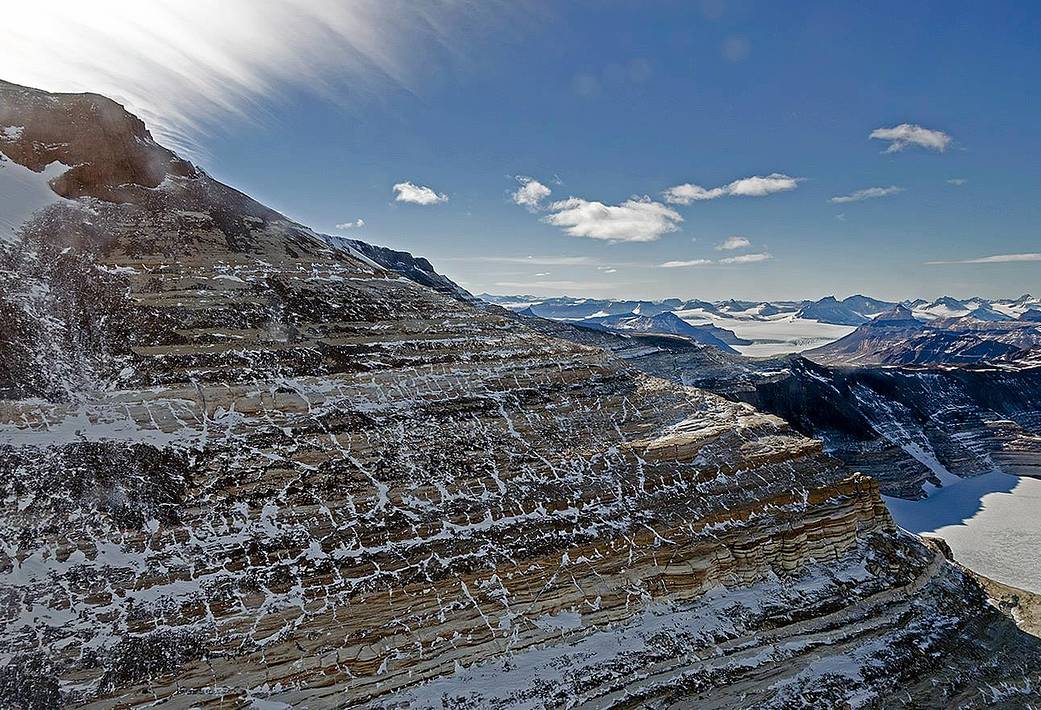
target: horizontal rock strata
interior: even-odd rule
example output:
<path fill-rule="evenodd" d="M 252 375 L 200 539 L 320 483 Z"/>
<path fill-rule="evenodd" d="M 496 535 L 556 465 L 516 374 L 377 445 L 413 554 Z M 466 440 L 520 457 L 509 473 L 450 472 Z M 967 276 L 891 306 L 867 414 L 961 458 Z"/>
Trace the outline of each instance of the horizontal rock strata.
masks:
<path fill-rule="evenodd" d="M 987 679 L 1036 682 L 1036 648 L 952 566 L 895 530 L 871 478 L 849 474 L 814 441 L 751 406 L 635 371 L 604 350 L 543 335 L 496 309 L 483 310 L 405 279 L 347 245 L 335 246 L 156 148 L 128 154 L 131 165 L 91 167 L 96 143 L 121 151 L 125 128 L 146 147 L 151 138 L 101 97 L 64 98 L 0 84 L 4 120 L 25 126 L 23 145 L 0 152 L 35 169 L 41 120 L 65 127 L 64 148 L 51 157 L 86 165 L 67 195 L 26 223 L 0 251 L 0 696 L 15 707 L 241 707 L 264 701 L 304 707 L 439 706 L 441 686 L 454 706 L 670 705 L 715 698 L 748 704 L 881 701 L 895 697 L 894 677 L 925 701 L 974 697 Z M 508 667 L 548 653 L 577 673 L 559 686 L 548 675 L 520 693 Z M 858 664 L 835 671 L 814 667 L 808 650 L 819 646 L 856 654 Z M 597 656 L 601 644 L 627 644 L 634 628 L 649 644 L 630 654 Z M 504 692 L 462 691 L 452 682 L 480 673 Z M 784 658 L 797 659 L 784 683 L 773 684 Z M 756 667 L 755 642 L 778 650 Z M 671 631 L 654 632 L 669 616 L 676 609 Z"/>

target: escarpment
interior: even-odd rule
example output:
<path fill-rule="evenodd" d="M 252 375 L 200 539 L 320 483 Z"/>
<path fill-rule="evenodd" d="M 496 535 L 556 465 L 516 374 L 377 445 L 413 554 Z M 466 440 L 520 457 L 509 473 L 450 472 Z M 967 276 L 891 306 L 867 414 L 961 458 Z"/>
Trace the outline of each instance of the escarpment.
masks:
<path fill-rule="evenodd" d="M 339 248 L 160 150 L 162 174 L 102 169 L 26 222 L 0 252 L 0 487 L 0 696 L 13 707 L 247 706 L 264 701 L 302 707 L 799 707 L 963 702 L 982 706 L 998 695 L 1013 702 L 1038 684 L 1038 642 L 988 606 L 975 581 L 893 525 L 872 479 L 850 472 L 779 418 L 712 394 L 636 371 L 602 349 L 547 336 L 494 309 L 483 310 L 399 276 L 348 245 Z M 0 102 L 16 102 L 21 138 L 0 143 L 5 159 L 37 171 L 36 120 L 60 127 L 81 99 L 0 85 Z M 96 140 L 117 151 L 123 133 L 84 129 L 78 118 L 65 153 L 91 165 Z"/>
<path fill-rule="evenodd" d="M 874 366 L 840 367 L 823 365 L 797 355 L 765 361 L 736 360 L 716 351 L 658 337 L 624 337 L 607 333 L 594 333 L 563 323 L 527 318 L 525 322 L 547 334 L 609 349 L 637 369 L 651 375 L 708 390 L 778 416 L 802 434 L 822 440 L 828 452 L 854 469 L 878 479 L 883 494 L 913 499 L 924 496 L 923 485 L 941 485 L 940 477 L 949 473 L 969 478 L 998 469 L 1017 475 L 1041 477 L 1041 369 L 1035 366 L 972 364 L 944 366 Z"/>

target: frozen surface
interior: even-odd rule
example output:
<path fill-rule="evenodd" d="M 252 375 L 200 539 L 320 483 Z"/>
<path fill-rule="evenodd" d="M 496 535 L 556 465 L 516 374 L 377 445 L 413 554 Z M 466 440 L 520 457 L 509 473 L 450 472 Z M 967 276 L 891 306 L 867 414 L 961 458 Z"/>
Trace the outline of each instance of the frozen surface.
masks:
<path fill-rule="evenodd" d="M 926 500 L 912 501 L 896 498 L 886 498 L 886 502 L 895 520 L 904 528 L 915 533 L 937 535 L 948 542 L 957 560 L 971 569 L 996 580 L 1041 594 L 1041 563 L 1037 554 L 1041 547 L 1041 480 L 1024 477 L 1016 477 L 995 471 L 975 478 L 963 479 L 933 492 Z"/>
<path fill-rule="evenodd" d="M 791 313 L 761 320 L 746 318 L 726 318 L 700 310 L 675 312 L 678 316 L 693 325 L 710 324 L 733 331 L 738 337 L 754 341 L 750 346 L 733 345 L 742 355 L 753 357 L 767 357 L 803 351 L 824 345 L 844 337 L 855 330 L 854 326 L 830 324 L 796 317 Z"/>
<path fill-rule="evenodd" d="M 8 241 L 28 218 L 36 211 L 61 199 L 49 186 L 48 182 L 64 173 L 69 167 L 57 162 L 51 163 L 41 173 L 37 173 L 10 160 L 0 153 L 0 241 Z"/>

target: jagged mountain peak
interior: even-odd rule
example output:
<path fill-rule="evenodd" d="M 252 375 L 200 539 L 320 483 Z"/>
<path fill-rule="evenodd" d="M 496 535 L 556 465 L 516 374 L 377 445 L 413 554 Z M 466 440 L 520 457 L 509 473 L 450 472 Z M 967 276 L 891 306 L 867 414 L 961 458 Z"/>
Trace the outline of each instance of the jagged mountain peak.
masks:
<path fill-rule="evenodd" d="M 997 311 L 990 307 L 985 305 L 979 305 L 963 317 L 982 321 L 995 322 L 1012 320 L 1011 316 Z"/>
<path fill-rule="evenodd" d="M 954 310 L 966 310 L 966 302 L 954 298 L 950 296 L 943 296 L 938 298 L 930 304 L 933 307 L 945 307 Z"/>
<path fill-rule="evenodd" d="M 0 139 L 0 150 L 16 162 L 38 172 L 55 161 L 70 167 L 64 174 L 52 181 L 53 190 L 63 197 L 89 196 L 111 201 L 126 201 L 134 198 L 134 187 L 156 188 L 167 176 L 196 177 L 200 173 L 192 164 L 155 142 L 142 121 L 116 102 L 97 94 L 54 94 L 21 86 L 0 80 L 0 130 L 6 130 L 8 139 Z"/>
<path fill-rule="evenodd" d="M 891 309 L 880 314 L 868 323 L 866 327 L 906 327 L 917 328 L 924 327 L 924 324 L 916 318 L 911 310 L 903 304 L 898 304 Z"/>

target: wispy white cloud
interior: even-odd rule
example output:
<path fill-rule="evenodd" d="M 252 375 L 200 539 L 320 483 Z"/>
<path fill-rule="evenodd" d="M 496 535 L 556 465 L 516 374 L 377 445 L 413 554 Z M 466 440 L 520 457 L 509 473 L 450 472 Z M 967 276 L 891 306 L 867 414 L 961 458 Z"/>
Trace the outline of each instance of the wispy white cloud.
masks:
<path fill-rule="evenodd" d="M 393 190 L 395 194 L 395 201 L 415 204 L 427 206 L 445 202 L 449 199 L 446 194 L 438 193 L 430 187 L 417 185 L 408 180 L 394 185 Z"/>
<path fill-rule="evenodd" d="M 831 197 L 829 202 L 839 204 L 848 203 L 884 197 L 902 192 L 904 188 L 896 186 L 890 186 L 886 187 L 872 187 L 858 190 L 846 195 Z"/>
<path fill-rule="evenodd" d="M 663 262 L 659 266 L 662 268 L 679 268 L 699 266 L 711 264 L 714 262 L 709 259 L 693 259 L 691 260 L 675 260 Z"/>
<path fill-rule="evenodd" d="M 770 260 L 774 257 L 768 253 L 753 253 L 721 258 L 717 261 L 702 258 L 687 260 L 673 260 L 664 262 L 658 265 L 661 268 L 678 268 L 702 266 L 717 264 L 740 264 L 761 262 Z"/>
<path fill-rule="evenodd" d="M 343 231 L 360 228 L 365 226 L 364 220 L 360 218 L 356 220 L 342 223 L 336 225 L 336 229 Z"/>
<path fill-rule="evenodd" d="M 885 152 L 890 153 L 901 151 L 911 146 L 919 146 L 926 149 L 941 152 L 945 151 L 952 140 L 949 134 L 939 130 L 928 129 L 916 124 L 905 123 L 889 128 L 877 128 L 870 133 L 869 138 L 891 142 Z"/>
<path fill-rule="evenodd" d="M 559 280 L 559 281 L 554 280 L 550 281 L 509 281 L 495 282 L 494 286 L 506 288 L 512 288 L 525 289 L 525 291 L 555 291 L 559 292 L 570 291 L 582 291 L 602 289 L 611 285 L 603 282 L 590 282 Z"/>
<path fill-rule="evenodd" d="M 949 185 L 957 186 L 962 186 L 967 184 L 968 180 L 963 178 L 953 178 L 946 181 Z"/>
<path fill-rule="evenodd" d="M 724 258 L 719 260 L 719 263 L 724 264 L 733 264 L 756 263 L 770 260 L 774 257 L 768 253 L 753 253 Z"/>
<path fill-rule="evenodd" d="M 537 180 L 533 178 L 525 176 L 516 176 L 516 180 L 520 183 L 520 187 L 511 195 L 513 202 L 534 212 L 540 210 L 542 201 L 551 195 L 551 189 Z"/>
<path fill-rule="evenodd" d="M 730 236 L 720 243 L 716 245 L 715 249 L 718 251 L 743 249 L 751 246 L 751 242 L 747 238 L 740 236 Z"/>
<path fill-rule="evenodd" d="M 574 197 L 552 203 L 547 207 L 552 213 L 542 218 L 544 222 L 560 227 L 571 236 L 619 242 L 646 242 L 658 240 L 665 233 L 677 231 L 683 218 L 674 210 L 645 196 L 631 198 L 618 205 L 609 205 Z"/>
<path fill-rule="evenodd" d="M 445 257 L 438 260 L 443 261 L 452 261 L 486 263 L 527 264 L 546 266 L 567 266 L 596 265 L 600 262 L 596 258 L 587 256 L 540 256 L 530 255 L 517 257 L 511 256 L 483 256 L 461 257 Z"/>
<path fill-rule="evenodd" d="M 462 63 L 468 47 L 494 25 L 521 26 L 524 10 L 504 1 L 415 3 L 402 0 L 263 0 L 46 0 L 45 2 L 4 2 L 0 24 L 0 65 L 5 80 L 54 91 L 92 91 L 112 97 L 143 118 L 161 140 L 181 150 L 197 148 L 199 137 L 225 123 L 228 116 L 250 121 L 264 115 L 260 100 L 289 95 L 289 87 L 350 104 L 376 96 L 391 86 L 420 92 L 428 76 L 446 62 Z"/>
<path fill-rule="evenodd" d="M 947 264 L 974 264 L 997 263 L 1036 262 L 1041 262 L 1041 253 L 1018 253 L 1014 254 L 1003 254 L 974 258 L 955 260 L 937 260 L 925 262 L 928 264 L 934 265 Z"/>
<path fill-rule="evenodd" d="M 736 180 L 724 186 L 712 188 L 706 188 L 695 184 L 687 183 L 671 187 L 662 193 L 667 203 L 686 205 L 698 201 L 711 200 L 726 196 L 761 197 L 780 192 L 794 190 L 803 179 L 780 173 L 774 173 L 764 176 L 753 176 Z"/>

